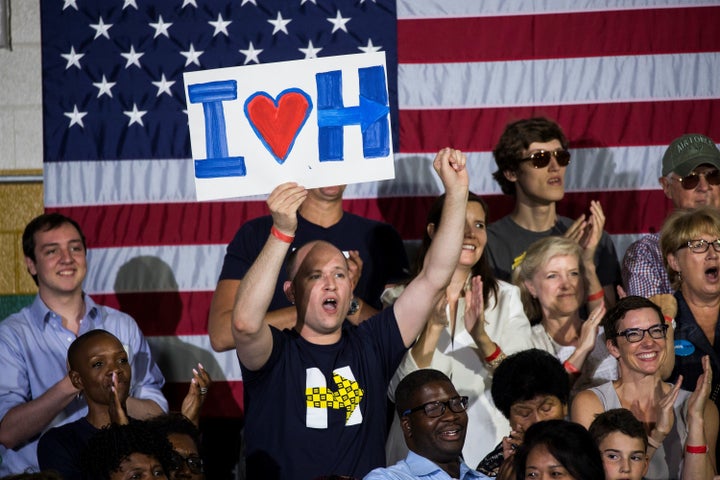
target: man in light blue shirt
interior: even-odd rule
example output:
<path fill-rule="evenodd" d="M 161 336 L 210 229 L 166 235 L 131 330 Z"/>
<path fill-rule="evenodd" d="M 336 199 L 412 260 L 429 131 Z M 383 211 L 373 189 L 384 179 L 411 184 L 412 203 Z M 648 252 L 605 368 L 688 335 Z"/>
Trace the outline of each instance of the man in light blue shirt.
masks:
<path fill-rule="evenodd" d="M 465 440 L 468 419 L 466 410 L 469 397 L 460 397 L 448 376 L 439 371 L 431 369 L 421 369 L 411 373 L 401 380 L 395 394 L 397 411 L 400 418 L 405 440 L 410 451 L 405 459 L 392 466 L 373 470 L 366 476 L 364 480 L 409 480 L 413 479 L 442 480 L 458 479 L 465 480 L 490 478 L 472 469 L 465 464 L 461 456 Z"/>
<path fill-rule="evenodd" d="M 133 373 L 133 380 L 127 405 L 129 416 L 144 419 L 167 411 L 168 405 L 161 391 L 164 381 L 162 374 L 152 358 L 148 344 L 134 320 L 130 316 L 111 308 L 98 305 L 81 290 L 87 270 L 85 238 L 78 224 L 68 217 L 53 213 L 39 216 L 29 223 L 23 235 L 23 249 L 27 268 L 38 286 L 38 295 L 30 306 L 0 322 L 0 442 L 0 476 L 37 470 L 36 450 L 39 437 L 47 429 L 77 420 L 87 414 L 87 404 L 69 380 L 66 364 L 67 349 L 76 337 L 92 329 L 104 329 L 116 336 L 127 350 Z"/>

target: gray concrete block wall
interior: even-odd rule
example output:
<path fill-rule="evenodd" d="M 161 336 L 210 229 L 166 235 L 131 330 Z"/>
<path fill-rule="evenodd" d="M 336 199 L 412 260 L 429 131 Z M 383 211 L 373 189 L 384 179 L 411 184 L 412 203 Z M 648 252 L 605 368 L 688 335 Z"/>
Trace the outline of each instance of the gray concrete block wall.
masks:
<path fill-rule="evenodd" d="M 11 42 L 11 50 L 0 49 L 0 170 L 7 174 L 9 170 L 42 170 L 42 106 L 41 81 L 40 0 L 9 0 L 11 20 L 10 24 Z"/>

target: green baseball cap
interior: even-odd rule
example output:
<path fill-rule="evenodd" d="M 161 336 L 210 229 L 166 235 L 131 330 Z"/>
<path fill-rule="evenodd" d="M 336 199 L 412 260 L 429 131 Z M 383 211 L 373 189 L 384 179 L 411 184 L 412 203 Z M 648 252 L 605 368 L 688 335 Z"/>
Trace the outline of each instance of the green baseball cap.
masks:
<path fill-rule="evenodd" d="M 682 177 L 686 176 L 699 166 L 704 164 L 708 164 L 720 169 L 720 151 L 712 139 L 702 134 L 685 134 L 672 142 L 667 149 L 663 157 L 662 166 L 662 175 L 666 177 L 671 171 Z"/>

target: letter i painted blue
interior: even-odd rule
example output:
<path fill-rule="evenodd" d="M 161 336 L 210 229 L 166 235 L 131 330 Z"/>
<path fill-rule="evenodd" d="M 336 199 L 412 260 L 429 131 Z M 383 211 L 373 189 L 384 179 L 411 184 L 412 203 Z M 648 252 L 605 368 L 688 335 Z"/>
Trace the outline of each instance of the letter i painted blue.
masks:
<path fill-rule="evenodd" d="M 237 82 L 233 80 L 227 80 L 198 84 L 188 85 L 188 96 L 191 103 L 203 103 L 205 126 L 206 150 L 207 159 L 203 160 L 195 160 L 195 177 L 200 178 L 217 178 L 246 176 L 244 157 L 228 157 L 228 151 L 225 121 L 222 100 L 237 100 Z"/>
<path fill-rule="evenodd" d="M 319 157 L 320 161 L 343 161 L 343 126 L 348 125 L 360 125 L 363 141 L 363 154 L 365 158 L 388 156 L 390 140 L 388 115 L 389 109 L 384 69 L 381 65 L 357 69 L 360 89 L 359 106 L 344 107 L 342 96 L 342 71 L 333 71 L 316 74 L 318 117 L 319 132 L 318 137 Z"/>

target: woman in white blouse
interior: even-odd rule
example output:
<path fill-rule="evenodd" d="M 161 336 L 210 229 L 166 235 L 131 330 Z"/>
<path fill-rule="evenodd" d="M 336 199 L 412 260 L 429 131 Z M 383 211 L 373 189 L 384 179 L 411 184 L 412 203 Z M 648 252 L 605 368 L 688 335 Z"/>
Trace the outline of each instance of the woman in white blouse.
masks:
<path fill-rule="evenodd" d="M 602 287 L 594 271 L 594 263 L 584 261 L 583 252 L 591 251 L 585 256 L 591 260 L 594 249 L 591 245 L 583 250 L 576 241 L 567 238 L 554 236 L 541 239 L 531 245 L 526 252 L 524 258 L 513 272 L 513 282 L 520 288 L 525 311 L 532 325 L 532 335 L 533 347 L 545 350 L 557 356 L 571 377 L 574 392 L 617 378 L 616 360 L 608 353 L 599 324 L 605 312 L 604 301 L 597 306 L 585 320 L 581 315 L 581 309 L 588 302 L 597 300 L 587 291 L 596 292 L 602 299 Z"/>
<path fill-rule="evenodd" d="M 427 321 L 425 329 L 403 360 L 390 385 L 389 394 L 392 399 L 398 382 L 411 371 L 423 368 L 433 368 L 443 372 L 451 378 L 460 395 L 469 396 L 468 415 L 468 426 L 463 455 L 467 465 L 477 465 L 509 431 L 508 421 L 492 402 L 490 392 L 492 373 L 506 355 L 531 347 L 529 322 L 523 311 L 519 290 L 511 284 L 496 280 L 483 254 L 487 239 L 486 228 L 487 206 L 479 196 L 470 193 L 467 204 L 465 233 L 461 256 L 445 296 L 439 300 L 435 313 Z M 435 201 L 428 215 L 425 235 L 416 260 L 416 271 L 422 266 L 425 254 L 437 229 L 444 202 L 444 195 Z M 395 418 L 387 444 L 387 463 L 391 465 L 404 458 L 408 452 L 399 425 L 399 419 Z M 384 300 L 391 304 L 403 287 L 397 287 L 391 291 L 385 291 Z"/>

